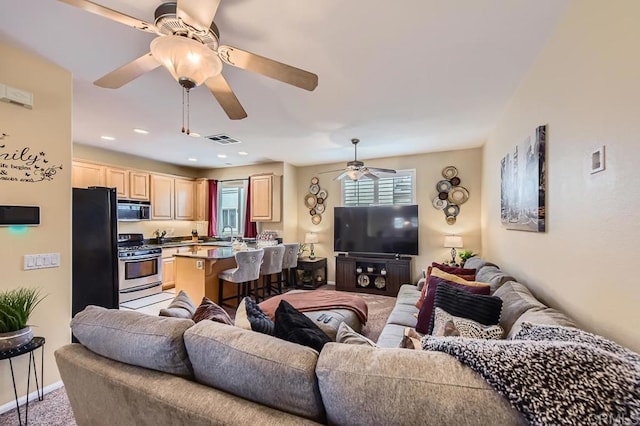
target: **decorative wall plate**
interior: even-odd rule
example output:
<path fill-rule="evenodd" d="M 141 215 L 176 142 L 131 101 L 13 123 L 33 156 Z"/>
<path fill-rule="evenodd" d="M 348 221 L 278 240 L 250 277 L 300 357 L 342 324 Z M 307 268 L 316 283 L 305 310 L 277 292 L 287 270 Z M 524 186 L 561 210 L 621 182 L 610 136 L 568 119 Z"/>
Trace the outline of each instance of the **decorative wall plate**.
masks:
<path fill-rule="evenodd" d="M 451 190 L 452 186 L 452 184 L 447 180 L 441 180 L 437 183 L 436 188 L 438 192 L 446 192 L 448 193 Z"/>
<path fill-rule="evenodd" d="M 454 187 L 460 185 L 461 181 L 461 180 L 458 176 L 455 177 L 449 180 Z"/>
<path fill-rule="evenodd" d="M 316 206 L 317 202 L 316 196 L 312 194 L 307 194 L 305 197 L 304 202 L 306 207 L 310 209 L 314 208 Z"/>
<path fill-rule="evenodd" d="M 448 204 L 444 209 L 445 215 L 448 217 L 455 217 L 459 214 L 459 210 L 460 210 L 458 206 L 454 204 Z"/>
<path fill-rule="evenodd" d="M 322 189 L 318 192 L 317 197 L 320 198 L 326 199 L 328 195 L 327 191 L 324 189 Z"/>
<path fill-rule="evenodd" d="M 374 281 L 374 284 L 376 288 L 381 289 L 385 287 L 386 283 L 386 281 L 384 277 L 380 276 L 378 277 L 376 277 Z"/>
<path fill-rule="evenodd" d="M 432 202 L 433 207 L 437 209 L 438 210 L 442 210 L 446 207 L 448 203 L 447 200 L 443 200 L 438 196 L 434 198 Z"/>
<path fill-rule="evenodd" d="M 319 179 L 316 177 L 312 177 L 311 180 L 311 184 L 314 185 L 318 184 L 319 183 Z"/>
<path fill-rule="evenodd" d="M 317 214 L 316 214 L 311 217 L 312 224 L 316 225 L 320 224 L 321 220 L 321 215 Z"/>
<path fill-rule="evenodd" d="M 316 214 L 317 210 L 313 208 L 309 210 L 310 215 L 312 216 Z"/>
<path fill-rule="evenodd" d="M 441 200 L 448 200 L 448 193 L 446 192 L 441 192 L 438 194 L 438 198 Z"/>
<path fill-rule="evenodd" d="M 312 184 L 309 188 L 309 192 L 312 194 L 317 194 L 320 190 L 320 189 L 319 185 L 315 184 Z"/>
<path fill-rule="evenodd" d="M 456 217 L 452 216 L 447 216 L 446 219 L 447 224 L 452 225 L 456 223 Z"/>
<path fill-rule="evenodd" d="M 466 188 L 459 186 L 455 187 L 449 192 L 448 197 L 449 201 L 457 205 L 465 203 L 469 199 L 469 194 Z"/>
<path fill-rule="evenodd" d="M 442 176 L 447 179 L 451 179 L 457 176 L 458 172 L 457 168 L 453 166 L 446 166 L 442 171 Z"/>
<path fill-rule="evenodd" d="M 319 213 L 323 213 L 325 210 L 325 205 L 323 204 L 317 204 L 315 208 L 316 212 Z"/>
<path fill-rule="evenodd" d="M 367 287 L 369 284 L 370 283 L 369 276 L 364 274 L 358 275 L 357 282 L 360 287 Z"/>
<path fill-rule="evenodd" d="M 324 198 L 320 197 L 321 196 L 317 196 L 316 199 L 318 204 L 323 204 L 324 202 Z"/>

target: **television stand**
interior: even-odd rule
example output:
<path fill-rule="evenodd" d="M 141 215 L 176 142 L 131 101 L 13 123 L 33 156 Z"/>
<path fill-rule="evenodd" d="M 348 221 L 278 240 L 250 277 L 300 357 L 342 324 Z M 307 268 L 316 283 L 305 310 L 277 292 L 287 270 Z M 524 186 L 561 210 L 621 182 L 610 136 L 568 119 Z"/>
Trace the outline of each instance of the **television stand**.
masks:
<path fill-rule="evenodd" d="M 336 290 L 386 295 L 396 297 L 401 285 L 411 282 L 411 257 L 395 255 L 349 254 L 336 256 Z"/>

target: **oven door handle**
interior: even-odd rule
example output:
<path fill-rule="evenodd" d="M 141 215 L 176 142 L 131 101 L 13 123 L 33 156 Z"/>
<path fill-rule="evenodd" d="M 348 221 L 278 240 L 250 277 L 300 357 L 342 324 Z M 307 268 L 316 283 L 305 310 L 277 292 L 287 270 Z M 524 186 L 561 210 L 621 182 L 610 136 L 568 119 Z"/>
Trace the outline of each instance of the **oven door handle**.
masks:
<path fill-rule="evenodd" d="M 124 294 L 126 293 L 130 293 L 148 289 L 151 288 L 162 285 L 162 284 L 161 280 L 157 282 L 151 283 L 143 286 L 135 287 L 129 289 L 121 290 L 119 292 Z"/>
<path fill-rule="evenodd" d="M 123 262 L 132 261 L 139 261 L 146 260 L 159 259 L 161 258 L 161 254 L 153 254 L 153 255 L 137 257 L 131 256 L 133 257 L 122 257 L 118 259 Z"/>

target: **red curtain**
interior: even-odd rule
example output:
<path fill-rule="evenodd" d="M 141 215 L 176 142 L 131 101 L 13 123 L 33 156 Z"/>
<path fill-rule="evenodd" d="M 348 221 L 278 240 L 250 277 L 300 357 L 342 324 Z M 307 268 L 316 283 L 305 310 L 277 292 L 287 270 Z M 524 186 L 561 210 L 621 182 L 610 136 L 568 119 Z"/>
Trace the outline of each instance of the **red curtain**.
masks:
<path fill-rule="evenodd" d="M 248 238 L 255 238 L 257 235 L 257 227 L 255 222 L 250 222 L 251 212 L 251 205 L 250 201 L 251 197 L 251 186 L 249 181 L 247 188 L 246 207 L 246 211 L 244 227 L 244 236 Z"/>
<path fill-rule="evenodd" d="M 208 223 L 208 236 L 215 236 L 217 233 L 217 195 L 218 181 L 210 179 L 208 180 L 209 196 L 208 204 L 209 202 Z"/>

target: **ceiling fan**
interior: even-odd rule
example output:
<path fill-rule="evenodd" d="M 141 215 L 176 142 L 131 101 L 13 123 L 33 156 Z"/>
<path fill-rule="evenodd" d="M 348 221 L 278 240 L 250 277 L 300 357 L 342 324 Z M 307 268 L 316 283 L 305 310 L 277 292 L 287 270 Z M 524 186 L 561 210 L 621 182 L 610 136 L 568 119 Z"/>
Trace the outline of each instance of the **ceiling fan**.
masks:
<path fill-rule="evenodd" d="M 396 170 L 390 169 L 370 167 L 366 167 L 362 161 L 357 160 L 357 145 L 360 140 L 355 138 L 350 140 L 354 147 L 354 160 L 347 162 L 347 167 L 344 169 L 333 170 L 320 173 L 329 173 L 342 172 L 332 180 L 341 180 L 347 177 L 354 181 L 356 181 L 364 177 L 374 180 L 378 180 L 380 178 L 374 173 L 388 173 L 392 174 L 396 173 Z"/>
<path fill-rule="evenodd" d="M 263 75 L 297 87 L 311 91 L 318 85 L 318 75 L 233 47 L 219 44 L 220 33 L 213 20 L 221 0 L 180 0 L 164 3 L 156 8 L 154 25 L 87 0 L 58 0 L 68 4 L 140 30 L 159 35 L 150 43 L 150 52 L 107 74 L 94 82 L 98 86 L 106 88 L 118 88 L 163 64 L 188 94 L 189 90 L 204 83 L 214 96 L 230 119 L 244 119 L 247 114 L 221 73 L 224 63 Z"/>

